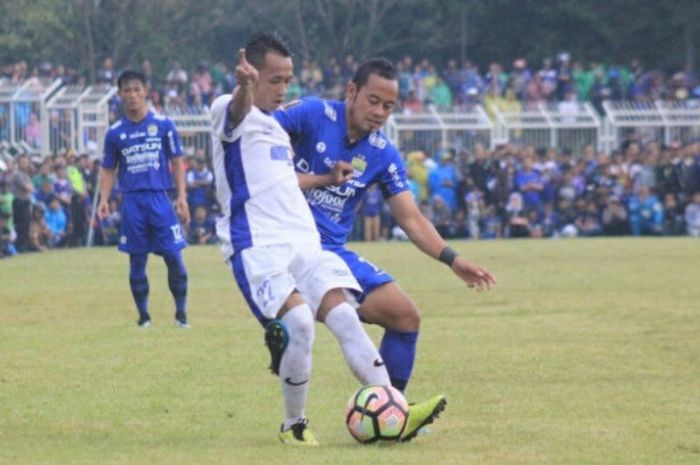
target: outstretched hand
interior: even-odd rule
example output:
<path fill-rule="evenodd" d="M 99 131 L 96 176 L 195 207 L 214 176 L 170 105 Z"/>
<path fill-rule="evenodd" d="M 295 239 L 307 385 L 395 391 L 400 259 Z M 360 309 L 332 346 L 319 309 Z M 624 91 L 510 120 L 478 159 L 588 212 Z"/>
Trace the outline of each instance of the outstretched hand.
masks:
<path fill-rule="evenodd" d="M 335 164 L 329 173 L 329 176 L 331 181 L 331 185 L 339 186 L 351 180 L 353 176 L 354 172 L 353 166 L 349 163 L 345 161 L 339 160 Z"/>
<path fill-rule="evenodd" d="M 462 280 L 466 282 L 469 287 L 479 290 L 490 289 L 496 284 L 495 278 L 488 270 L 470 262 L 464 258 L 457 256 L 451 266 L 454 273 L 459 276 Z"/>
<path fill-rule="evenodd" d="M 241 87 L 246 87 L 256 82 L 259 76 L 256 68 L 254 67 L 247 61 L 245 48 L 241 48 L 239 51 L 239 62 L 235 70 L 237 82 Z"/>

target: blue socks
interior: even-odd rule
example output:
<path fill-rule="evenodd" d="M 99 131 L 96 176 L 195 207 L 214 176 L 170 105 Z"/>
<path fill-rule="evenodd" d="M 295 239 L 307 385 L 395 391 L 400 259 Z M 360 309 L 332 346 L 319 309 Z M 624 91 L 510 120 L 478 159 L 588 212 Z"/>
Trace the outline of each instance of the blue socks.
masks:
<path fill-rule="evenodd" d="M 130 271 L 129 275 L 131 291 L 141 320 L 145 320 L 150 319 L 148 311 L 148 303 L 149 285 L 146 273 L 147 254 L 130 254 Z"/>
<path fill-rule="evenodd" d="M 384 361 L 393 386 L 404 393 L 407 384 L 411 376 L 415 360 L 416 350 L 418 335 L 418 331 L 404 332 L 400 332 L 387 329 L 380 344 L 379 352 Z"/>
<path fill-rule="evenodd" d="M 186 320 L 185 311 L 186 313 L 186 304 L 188 281 L 188 275 L 183 261 L 181 252 L 179 251 L 166 253 L 163 257 L 168 269 L 168 284 L 175 301 L 176 313 L 177 320 Z"/>
<path fill-rule="evenodd" d="M 188 280 L 187 272 L 180 251 L 166 253 L 163 258 L 164 258 L 168 271 L 168 284 L 175 301 L 176 313 L 176 319 L 186 321 L 186 303 Z M 148 257 L 147 253 L 141 254 L 130 254 L 130 269 L 129 278 L 131 290 L 139 315 L 141 321 L 150 319 L 148 308 L 149 283 L 146 273 L 146 268 Z"/>

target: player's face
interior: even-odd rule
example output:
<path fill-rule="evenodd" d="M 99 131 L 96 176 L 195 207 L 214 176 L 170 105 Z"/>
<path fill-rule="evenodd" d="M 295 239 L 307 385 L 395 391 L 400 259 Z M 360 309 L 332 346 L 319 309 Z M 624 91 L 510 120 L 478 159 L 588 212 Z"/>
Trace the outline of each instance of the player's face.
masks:
<path fill-rule="evenodd" d="M 258 70 L 259 76 L 256 84 L 254 97 L 255 105 L 261 109 L 270 112 L 275 110 L 285 102 L 285 98 L 288 86 L 293 78 L 293 65 L 291 57 L 285 57 L 277 53 L 269 52 L 265 55 L 265 64 Z"/>
<path fill-rule="evenodd" d="M 141 112 L 147 108 L 146 101 L 146 87 L 138 80 L 129 80 L 122 84 L 122 87 L 119 89 L 118 94 L 122 101 L 125 108 L 126 112 L 132 114 Z"/>
<path fill-rule="evenodd" d="M 376 74 L 371 74 L 365 84 L 358 90 L 355 84 L 351 82 L 348 88 L 347 96 L 349 115 L 349 123 L 354 130 L 360 133 L 368 133 L 382 127 L 393 110 L 398 96 L 398 81 L 384 78 Z"/>

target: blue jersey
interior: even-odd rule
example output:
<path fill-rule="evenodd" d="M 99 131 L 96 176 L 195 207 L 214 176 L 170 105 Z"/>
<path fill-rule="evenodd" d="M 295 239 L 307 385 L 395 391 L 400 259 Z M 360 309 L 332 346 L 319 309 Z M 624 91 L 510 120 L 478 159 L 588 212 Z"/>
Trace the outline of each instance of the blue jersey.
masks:
<path fill-rule="evenodd" d="M 385 198 L 409 190 L 406 168 L 398 151 L 380 131 L 373 132 L 352 144 L 348 141 L 346 125 L 345 103 L 337 101 L 326 101 L 316 98 L 308 98 L 275 112 L 274 116 L 290 135 L 295 153 L 295 167 L 298 172 L 320 175 L 328 173 L 339 159 L 350 163 L 354 169 L 354 177 L 344 185 L 309 189 L 304 192 L 313 214 L 324 245 L 343 245 L 352 229 L 357 205 L 370 184 L 378 183 Z"/>
<path fill-rule="evenodd" d="M 172 121 L 149 111 L 146 117 L 141 122 L 133 122 L 126 118 L 122 118 L 110 127 L 105 137 L 105 154 L 101 167 L 108 169 L 118 168 L 118 179 L 120 191 L 129 192 L 147 190 L 170 190 L 173 186 L 170 170 L 169 159 L 183 155 L 177 131 Z"/>

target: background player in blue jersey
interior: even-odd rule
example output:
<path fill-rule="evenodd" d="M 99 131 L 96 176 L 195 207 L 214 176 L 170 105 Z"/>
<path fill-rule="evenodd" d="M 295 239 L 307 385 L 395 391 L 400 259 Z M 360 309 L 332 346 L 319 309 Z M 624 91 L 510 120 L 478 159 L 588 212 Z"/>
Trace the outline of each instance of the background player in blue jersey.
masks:
<path fill-rule="evenodd" d="M 151 326 L 151 319 L 148 309 L 149 284 L 146 272 L 148 253 L 152 252 L 163 257 L 167 266 L 169 288 L 174 297 L 176 310 L 175 314 L 176 324 L 180 327 L 189 327 L 186 314 L 187 274 L 181 252 L 186 244 L 179 221 L 166 192 L 172 188 L 171 165 L 177 191 L 176 208 L 184 222 L 189 223 L 189 210 L 187 205 L 184 176 L 185 172 L 178 133 L 172 121 L 149 111 L 146 101 L 146 80 L 144 74 L 134 71 L 124 71 L 118 79 L 118 94 L 123 103 L 124 117 L 111 126 L 105 137 L 105 153 L 101 169 L 100 203 L 98 213 L 102 220 L 109 215 L 109 201 L 116 179 L 123 197 L 121 208 L 122 222 L 118 249 L 130 255 L 130 286 L 139 314 L 138 326 L 145 327 Z"/>
<path fill-rule="evenodd" d="M 293 103 L 275 113 L 275 117 L 291 136 L 296 155 L 295 164 L 302 188 L 313 213 L 325 248 L 339 254 L 348 264 L 364 290 L 364 299 L 358 311 L 365 321 L 383 326 L 386 330 L 381 343 L 380 351 L 395 387 L 404 390 L 413 370 L 420 319 L 418 307 L 387 273 L 346 248 L 345 244 L 354 222 L 357 203 L 370 185 L 378 182 L 396 220 L 414 244 L 426 254 L 447 264 L 453 272 L 471 287 L 490 288 L 496 282 L 489 271 L 470 262 L 450 248 L 416 206 L 409 189 L 405 166 L 398 151 L 379 130 L 393 110 L 398 94 L 396 72 L 391 61 L 379 58 L 366 61 L 358 69 L 347 89 L 345 102 L 323 100 L 312 98 Z"/>

